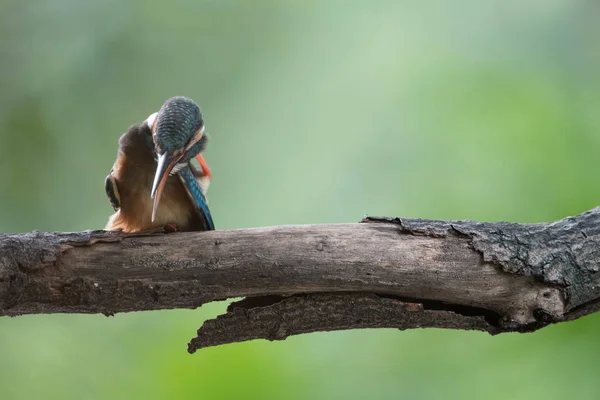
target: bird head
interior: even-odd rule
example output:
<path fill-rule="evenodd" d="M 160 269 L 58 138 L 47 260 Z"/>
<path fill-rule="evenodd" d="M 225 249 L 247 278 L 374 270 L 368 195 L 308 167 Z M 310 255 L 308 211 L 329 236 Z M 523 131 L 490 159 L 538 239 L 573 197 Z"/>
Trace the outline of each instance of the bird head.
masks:
<path fill-rule="evenodd" d="M 157 113 L 152 114 L 146 121 L 151 130 L 157 161 L 157 165 L 151 195 L 154 200 L 152 216 L 152 221 L 154 221 L 161 195 L 169 175 L 176 173 L 181 169 L 187 166 L 190 160 L 196 156 L 205 175 L 211 176 L 201 153 L 206 144 L 206 138 L 204 134 L 204 125 L 202 116 L 199 106 L 192 100 L 185 97 L 179 96 L 168 99 Z"/>

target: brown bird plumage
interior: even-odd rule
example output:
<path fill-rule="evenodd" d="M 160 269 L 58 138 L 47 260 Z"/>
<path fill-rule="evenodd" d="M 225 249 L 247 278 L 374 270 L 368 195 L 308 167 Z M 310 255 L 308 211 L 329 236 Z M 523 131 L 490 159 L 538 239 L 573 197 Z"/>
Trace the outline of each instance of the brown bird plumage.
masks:
<path fill-rule="evenodd" d="M 106 230 L 122 230 L 126 232 L 137 232 L 160 228 L 167 226 L 176 226 L 178 230 L 187 231 L 202 230 L 202 224 L 189 193 L 177 174 L 168 177 L 162 196 L 161 203 L 153 223 L 151 219 L 153 206 L 153 200 L 150 196 L 157 163 L 153 154 L 152 133 L 146 121 L 140 125 L 134 125 L 124 134 L 120 137 L 118 155 L 110 174 L 107 178 L 106 189 L 112 204 L 116 211 L 109 219 Z M 204 192 L 206 192 L 210 177 L 192 167 L 192 170 Z"/>

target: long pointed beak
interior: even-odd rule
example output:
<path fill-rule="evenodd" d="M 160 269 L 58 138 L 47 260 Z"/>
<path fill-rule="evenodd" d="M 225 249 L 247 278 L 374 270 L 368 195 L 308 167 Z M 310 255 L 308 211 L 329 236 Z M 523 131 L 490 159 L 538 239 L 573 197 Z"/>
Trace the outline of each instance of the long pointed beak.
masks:
<path fill-rule="evenodd" d="M 158 156 L 158 163 L 151 192 L 151 196 L 154 200 L 152 214 L 152 223 L 155 219 L 157 210 L 163 190 L 167 181 L 169 174 L 175 165 L 183 156 L 173 157 L 170 153 L 166 152 Z"/>

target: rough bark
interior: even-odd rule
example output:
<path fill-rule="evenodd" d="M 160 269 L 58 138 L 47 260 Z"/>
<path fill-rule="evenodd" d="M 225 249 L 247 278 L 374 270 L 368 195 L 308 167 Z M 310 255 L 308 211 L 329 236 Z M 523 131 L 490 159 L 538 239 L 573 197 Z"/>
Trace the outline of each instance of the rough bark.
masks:
<path fill-rule="evenodd" d="M 275 340 L 302 333 L 342 329 L 388 327 L 403 329 L 422 327 L 483 330 L 493 334 L 510 331 L 532 331 L 554 322 L 570 320 L 600 309 L 600 207 L 582 214 L 551 223 L 525 224 L 386 218 L 367 218 L 358 224 L 283 226 L 211 232 L 124 234 L 117 232 L 91 231 L 72 233 L 32 233 L 0 236 L 0 315 L 52 313 L 102 313 L 109 315 L 118 312 L 197 307 L 207 302 L 245 296 L 241 302 L 232 303 L 225 315 L 204 323 L 188 347 L 190 352 L 202 347 L 260 338 Z"/>

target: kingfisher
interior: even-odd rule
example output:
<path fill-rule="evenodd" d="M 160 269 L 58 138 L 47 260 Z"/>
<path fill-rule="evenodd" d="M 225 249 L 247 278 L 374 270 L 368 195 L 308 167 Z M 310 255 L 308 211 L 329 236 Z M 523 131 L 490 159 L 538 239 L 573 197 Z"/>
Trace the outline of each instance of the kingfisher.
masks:
<path fill-rule="evenodd" d="M 132 125 L 120 138 L 117 158 L 105 182 L 105 189 L 110 202 L 115 212 L 109 219 L 106 230 L 121 230 L 125 232 L 138 232 L 164 228 L 169 230 L 190 231 L 214 230 L 214 223 L 205 197 L 211 178 L 211 172 L 202 154 L 206 147 L 208 140 L 200 107 L 192 100 L 182 95 L 168 99 L 158 111 L 152 114 L 141 124 Z M 196 168 L 191 162 L 193 158 L 197 158 L 200 168 Z"/>

